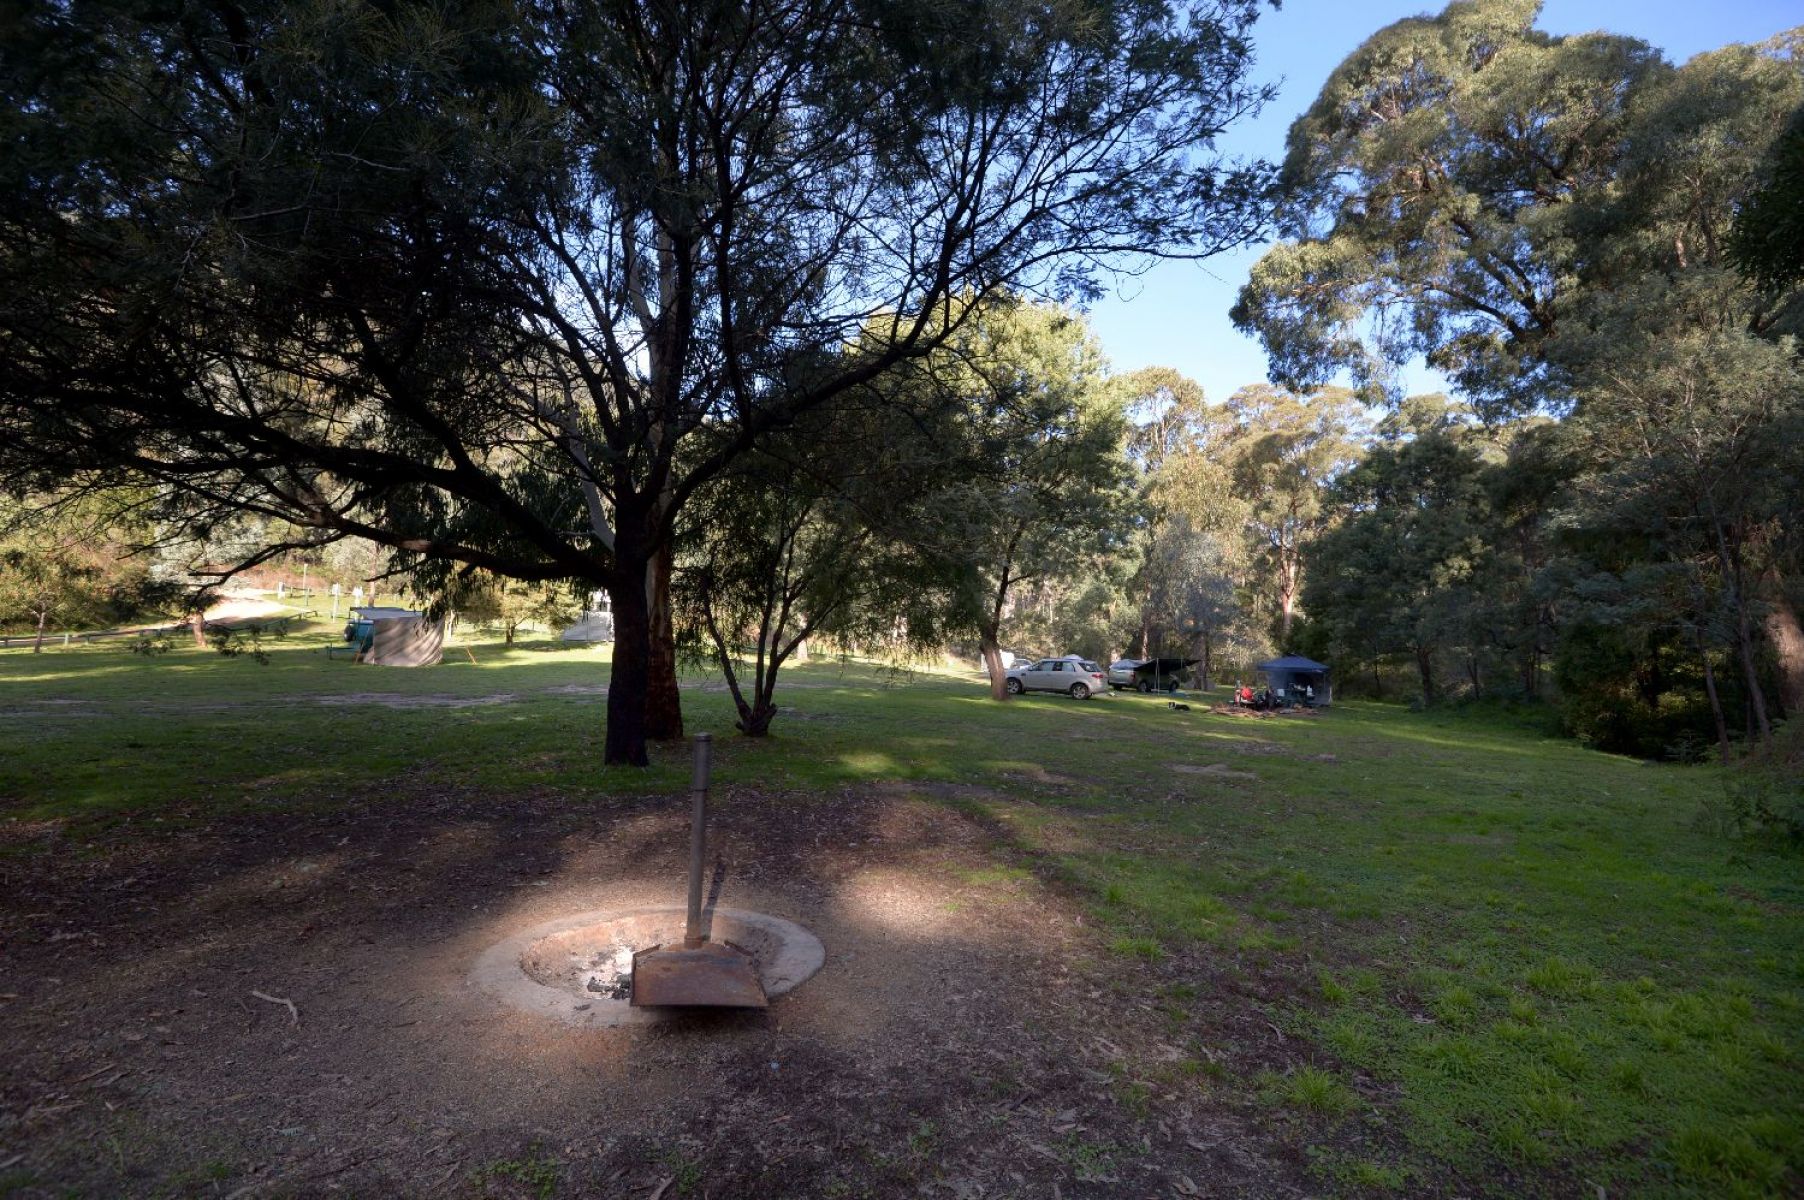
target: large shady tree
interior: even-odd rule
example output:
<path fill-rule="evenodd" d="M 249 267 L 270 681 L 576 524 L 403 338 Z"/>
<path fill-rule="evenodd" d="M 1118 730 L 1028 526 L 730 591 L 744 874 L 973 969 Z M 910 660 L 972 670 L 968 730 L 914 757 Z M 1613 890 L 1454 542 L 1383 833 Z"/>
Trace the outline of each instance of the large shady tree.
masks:
<path fill-rule="evenodd" d="M 1798 354 L 1804 299 L 1795 268 L 1795 115 L 1804 99 L 1804 33 L 1792 29 L 1758 45 L 1728 46 L 1673 67 L 1645 42 L 1604 33 L 1559 37 L 1536 30 L 1537 0 L 1454 0 L 1440 14 L 1399 21 L 1377 32 L 1343 62 L 1291 131 L 1277 212 L 1286 237 L 1255 265 L 1234 317 L 1266 342 L 1277 379 L 1302 387 L 1351 367 L 1374 377 L 1419 353 L 1449 374 L 1479 417 L 1492 426 L 1537 410 L 1563 413 L 1560 464 L 1572 484 L 1560 498 L 1559 537 L 1611 532 L 1560 570 L 1613 592 L 1631 575 L 1658 579 L 1667 629 L 1685 628 L 1707 677 L 1714 654 L 1732 646 L 1755 737 L 1766 737 L 1767 657 L 1775 662 L 1781 709 L 1804 710 L 1804 624 L 1798 617 Z M 1650 623 L 1638 609 L 1611 604 L 1617 626 L 1640 635 Z M 1570 503 L 1597 493 L 1624 499 L 1621 504 Z"/>
<path fill-rule="evenodd" d="M 849 0 L 448 0 L 385 4 L 40 0 L 7 17 L 0 63 L 0 470 L 21 484 L 147 476 L 165 489 L 169 517 L 202 526 L 247 509 L 292 525 L 291 547 L 358 535 L 389 547 L 427 578 L 472 567 L 521 580 L 590 580 L 611 594 L 618 637 L 607 709 L 606 762 L 643 765 L 646 737 L 680 733 L 666 593 L 676 519 L 694 495 L 769 432 L 931 350 L 958 327 L 951 300 L 996 293 L 1088 295 L 1098 271 L 1151 255 L 1204 255 L 1245 240 L 1257 227 L 1262 175 L 1214 155 L 1214 137 L 1264 98 L 1246 79 L 1255 0 L 979 0 L 958 4 Z"/>

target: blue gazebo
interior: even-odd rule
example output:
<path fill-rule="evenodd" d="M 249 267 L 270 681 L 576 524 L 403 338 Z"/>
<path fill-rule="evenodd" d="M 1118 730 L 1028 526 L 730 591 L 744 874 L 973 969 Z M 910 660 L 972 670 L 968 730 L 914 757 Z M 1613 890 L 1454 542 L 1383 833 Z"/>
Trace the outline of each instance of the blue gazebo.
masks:
<path fill-rule="evenodd" d="M 1301 656 L 1289 655 L 1258 664 L 1256 670 L 1266 677 L 1268 685 L 1274 693 L 1286 700 L 1301 700 L 1305 686 L 1314 689 L 1313 705 L 1324 706 L 1331 702 L 1330 668 L 1326 665 Z"/>

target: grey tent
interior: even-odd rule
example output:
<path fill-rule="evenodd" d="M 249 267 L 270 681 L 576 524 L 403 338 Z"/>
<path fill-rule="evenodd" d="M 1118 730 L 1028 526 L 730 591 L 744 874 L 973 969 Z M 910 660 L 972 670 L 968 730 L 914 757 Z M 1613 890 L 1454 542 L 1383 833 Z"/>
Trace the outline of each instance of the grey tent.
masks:
<path fill-rule="evenodd" d="M 429 620 L 420 611 L 389 607 L 353 607 L 354 619 L 345 636 L 359 649 L 355 661 L 366 664 L 406 667 L 436 665 L 442 658 L 445 636 L 445 621 Z"/>
<path fill-rule="evenodd" d="M 1272 690 L 1288 698 L 1300 698 L 1305 687 L 1313 688 L 1313 703 L 1318 706 L 1327 705 L 1331 700 L 1330 668 L 1326 665 L 1301 656 L 1291 655 L 1274 659 L 1257 665 L 1257 671 L 1265 676 Z"/>

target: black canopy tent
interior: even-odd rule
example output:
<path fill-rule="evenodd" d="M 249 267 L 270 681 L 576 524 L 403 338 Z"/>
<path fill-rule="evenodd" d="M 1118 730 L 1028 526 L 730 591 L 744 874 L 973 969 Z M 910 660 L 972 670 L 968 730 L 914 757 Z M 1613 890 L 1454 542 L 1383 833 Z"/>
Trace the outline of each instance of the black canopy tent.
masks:
<path fill-rule="evenodd" d="M 1317 707 L 1331 702 L 1330 668 L 1326 665 L 1301 656 L 1289 655 L 1258 664 L 1256 670 L 1266 677 L 1268 685 L 1273 692 L 1289 698 L 1299 697 L 1305 687 L 1313 688 L 1313 702 Z"/>
<path fill-rule="evenodd" d="M 1176 691 L 1179 686 L 1179 676 L 1190 667 L 1198 663 L 1200 659 L 1190 658 L 1166 657 L 1146 660 L 1137 664 L 1133 669 L 1136 688 L 1142 692 L 1161 691 Z"/>

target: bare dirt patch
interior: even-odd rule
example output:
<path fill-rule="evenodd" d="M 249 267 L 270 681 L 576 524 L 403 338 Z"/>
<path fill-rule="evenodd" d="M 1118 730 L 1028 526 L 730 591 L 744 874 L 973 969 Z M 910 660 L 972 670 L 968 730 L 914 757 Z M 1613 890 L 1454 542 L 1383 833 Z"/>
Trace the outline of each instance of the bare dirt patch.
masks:
<path fill-rule="evenodd" d="M 1178 773 L 1219 778 L 1243 780 L 1255 780 L 1259 778 L 1256 773 L 1230 768 L 1224 764 L 1218 763 L 1205 765 L 1188 763 L 1167 763 L 1167 769 Z"/>
<path fill-rule="evenodd" d="M 826 944 L 826 968 L 766 1011 L 613 1029 L 577 1029 L 497 1007 L 468 984 L 474 958 L 513 930 L 595 908 L 677 901 L 687 840 L 679 798 L 595 801 L 402 789 L 383 798 L 320 814 L 282 813 L 219 819 L 179 833 L 124 829 L 102 846 L 57 845 L 54 827 L 15 841 L 0 876 L 0 1158 L 14 1195 L 523 1195 L 740 1197 L 913 1196 L 1164 1196 L 1195 1186 L 1235 1196 L 1297 1195 L 1306 1185 L 1300 1141 L 1268 1112 L 1210 1087 L 1210 1073 L 1247 1073 L 1291 1053 L 1219 962 L 1196 961 L 1185 979 L 1223 1001 L 1176 1021 L 1158 1001 L 1172 971 L 1110 957 L 1080 904 L 1034 870 L 1035 856 L 985 819 L 884 786 L 817 797 L 724 789 L 717 831 L 722 904 L 789 916 Z"/>
<path fill-rule="evenodd" d="M 314 704 L 332 707 L 345 706 L 373 706 L 397 709 L 458 708 L 478 707 L 512 703 L 518 700 L 518 694 L 502 693 L 478 696 L 357 692 L 314 696 Z"/>

